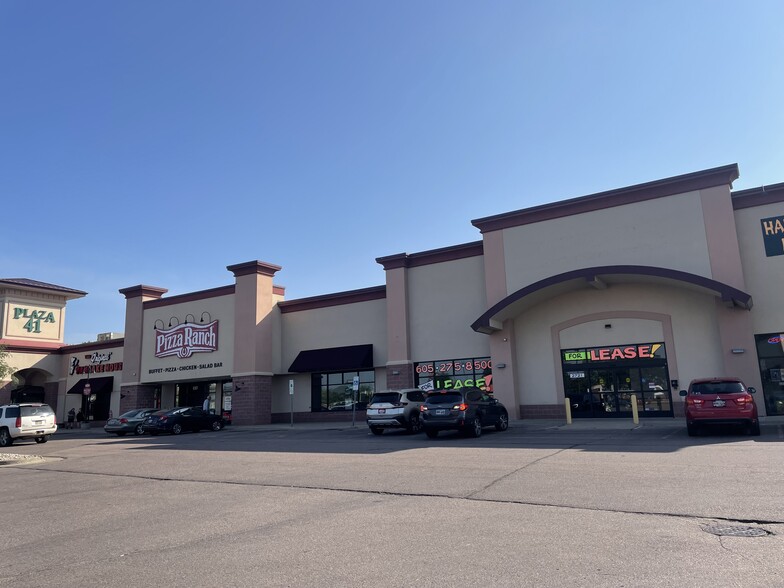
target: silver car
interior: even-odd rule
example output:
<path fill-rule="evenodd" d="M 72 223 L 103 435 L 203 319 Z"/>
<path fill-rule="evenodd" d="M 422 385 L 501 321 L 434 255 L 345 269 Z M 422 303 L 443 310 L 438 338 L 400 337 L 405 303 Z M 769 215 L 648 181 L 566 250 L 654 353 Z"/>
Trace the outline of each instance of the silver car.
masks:
<path fill-rule="evenodd" d="M 422 429 L 422 423 L 420 417 L 420 406 L 424 404 L 426 395 L 422 390 L 414 388 L 399 390 L 388 390 L 376 393 L 372 397 L 367 407 L 366 416 L 368 426 L 373 434 L 380 435 L 388 428 L 403 428 L 410 433 L 419 433 Z"/>
<path fill-rule="evenodd" d="M 122 437 L 128 433 L 132 433 L 136 435 L 143 435 L 142 423 L 146 417 L 160 410 L 155 408 L 143 408 L 141 409 L 134 409 L 123 414 L 118 417 L 109 419 L 104 427 L 105 431 L 110 434 L 115 434 Z"/>

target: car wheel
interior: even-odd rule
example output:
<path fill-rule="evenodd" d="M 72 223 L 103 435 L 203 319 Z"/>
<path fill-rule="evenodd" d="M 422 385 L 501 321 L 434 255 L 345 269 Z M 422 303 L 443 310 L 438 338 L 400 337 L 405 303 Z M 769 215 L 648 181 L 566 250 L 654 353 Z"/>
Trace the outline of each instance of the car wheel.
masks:
<path fill-rule="evenodd" d="M 697 435 L 697 426 L 693 424 L 687 423 L 687 432 L 688 436 L 693 437 Z"/>
<path fill-rule="evenodd" d="M 182 427 L 180 424 L 176 423 L 172 426 L 172 433 L 175 435 L 179 435 L 182 431 Z"/>
<path fill-rule="evenodd" d="M 499 417 L 498 421 L 495 425 L 496 431 L 504 431 L 508 429 L 509 422 L 508 421 L 508 414 L 504 411 Z"/>
<path fill-rule="evenodd" d="M 142 435 L 144 434 L 144 430 L 142 424 L 138 424 L 140 425 L 137 425 L 134 431 L 134 434 L 137 435 Z"/>
<path fill-rule="evenodd" d="M 382 435 L 384 431 L 382 427 L 369 426 L 370 430 L 374 435 Z"/>
<path fill-rule="evenodd" d="M 759 422 L 757 422 L 750 425 L 748 431 L 749 431 L 749 435 L 754 436 L 760 436 L 761 431 Z"/>
<path fill-rule="evenodd" d="M 118 432 L 115 434 L 119 437 L 125 436 L 126 434 L 126 432 Z"/>
<path fill-rule="evenodd" d="M 7 447 L 13 445 L 13 439 L 10 435 L 9 431 L 5 427 L 0 430 L 0 447 Z"/>
<path fill-rule="evenodd" d="M 222 429 L 223 428 L 222 425 L 221 421 L 217 421 L 217 420 L 212 423 L 211 427 L 213 431 L 218 431 Z"/>
<path fill-rule="evenodd" d="M 49 439 L 49 435 L 45 435 L 43 436 L 35 437 L 35 442 L 40 444 L 42 443 L 46 443 Z"/>
<path fill-rule="evenodd" d="M 482 432 L 482 425 L 480 417 L 476 416 L 473 420 L 471 424 L 471 428 L 469 429 L 469 433 L 471 437 L 477 438 L 481 436 Z"/>
<path fill-rule="evenodd" d="M 414 413 L 410 418 L 406 429 L 409 434 L 415 434 L 421 432 L 422 428 L 422 422 L 418 414 Z"/>
<path fill-rule="evenodd" d="M 438 430 L 436 429 L 425 428 L 425 432 L 427 436 L 427 437 L 432 439 L 437 437 L 438 435 Z"/>

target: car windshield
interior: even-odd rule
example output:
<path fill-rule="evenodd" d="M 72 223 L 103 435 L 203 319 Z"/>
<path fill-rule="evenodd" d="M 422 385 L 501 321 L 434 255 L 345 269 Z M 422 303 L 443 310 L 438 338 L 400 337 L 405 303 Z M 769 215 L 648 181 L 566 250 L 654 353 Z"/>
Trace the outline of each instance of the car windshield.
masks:
<path fill-rule="evenodd" d="M 430 394 L 426 400 L 426 404 L 430 405 L 441 404 L 454 404 L 463 402 L 462 394 L 453 392 L 442 393 L 436 392 L 431 394 Z"/>
<path fill-rule="evenodd" d="M 137 416 L 141 416 L 145 413 L 144 412 L 137 409 L 122 414 L 119 418 L 132 418 Z"/>
<path fill-rule="evenodd" d="M 692 395 L 698 395 L 732 394 L 741 394 L 745 392 L 744 385 L 740 382 L 705 382 L 692 385 Z"/>
<path fill-rule="evenodd" d="M 370 402 L 371 404 L 384 403 L 397 404 L 400 400 L 400 394 L 398 393 L 388 392 L 390 393 L 378 393 L 373 395 Z"/>
<path fill-rule="evenodd" d="M 24 406 L 20 407 L 21 411 L 21 416 L 45 416 L 54 415 L 53 411 L 50 406 L 46 405 L 40 406 Z"/>

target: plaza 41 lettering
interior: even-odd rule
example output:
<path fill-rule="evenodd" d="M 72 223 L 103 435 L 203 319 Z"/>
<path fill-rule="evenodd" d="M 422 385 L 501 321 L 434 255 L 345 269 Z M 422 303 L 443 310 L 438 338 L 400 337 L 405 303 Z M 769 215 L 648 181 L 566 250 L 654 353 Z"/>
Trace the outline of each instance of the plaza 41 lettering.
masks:
<path fill-rule="evenodd" d="M 39 310 L 31 310 L 27 308 L 15 307 L 13 316 L 14 320 L 27 319 L 22 328 L 31 333 L 41 333 L 41 323 L 56 323 L 53 311 Z"/>

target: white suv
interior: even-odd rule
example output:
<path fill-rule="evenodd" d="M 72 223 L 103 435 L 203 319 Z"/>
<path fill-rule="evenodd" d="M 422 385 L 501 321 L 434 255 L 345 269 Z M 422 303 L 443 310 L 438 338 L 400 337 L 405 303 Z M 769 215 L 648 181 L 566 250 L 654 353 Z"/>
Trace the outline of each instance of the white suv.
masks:
<path fill-rule="evenodd" d="M 410 433 L 419 433 L 422 429 L 422 423 L 420 419 L 420 406 L 424 404 L 426 394 L 421 389 L 406 389 L 402 390 L 390 390 L 374 393 L 367 407 L 366 416 L 367 423 L 372 433 L 380 436 L 386 428 L 404 428 Z"/>
<path fill-rule="evenodd" d="M 50 436 L 57 431 L 56 417 L 50 405 L 37 403 L 20 403 L 0 406 L 0 447 L 11 446 L 16 439 L 34 439 L 38 443 L 44 443 L 48 441 Z"/>

